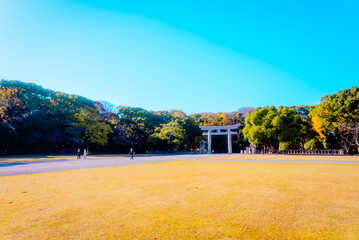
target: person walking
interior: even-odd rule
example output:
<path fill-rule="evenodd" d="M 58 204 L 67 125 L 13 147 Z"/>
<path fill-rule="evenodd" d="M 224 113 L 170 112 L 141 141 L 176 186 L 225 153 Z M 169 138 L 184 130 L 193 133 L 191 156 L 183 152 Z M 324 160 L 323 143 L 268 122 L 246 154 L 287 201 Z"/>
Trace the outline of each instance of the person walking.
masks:
<path fill-rule="evenodd" d="M 81 152 L 80 148 L 78 148 L 77 153 L 77 159 L 81 159 Z"/>
<path fill-rule="evenodd" d="M 129 151 L 130 156 L 130 160 L 134 160 L 134 153 L 133 148 L 130 148 L 130 153 Z"/>
<path fill-rule="evenodd" d="M 87 152 L 86 148 L 84 150 L 83 157 L 85 160 L 87 156 Z"/>

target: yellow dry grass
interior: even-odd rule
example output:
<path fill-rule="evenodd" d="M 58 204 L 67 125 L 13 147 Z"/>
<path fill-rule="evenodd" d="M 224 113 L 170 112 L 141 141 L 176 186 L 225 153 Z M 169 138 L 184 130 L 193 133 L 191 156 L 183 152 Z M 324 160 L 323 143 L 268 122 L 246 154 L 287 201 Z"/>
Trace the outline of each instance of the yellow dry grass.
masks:
<path fill-rule="evenodd" d="M 76 155 L 70 156 L 66 155 L 66 156 L 62 155 L 56 156 L 48 156 L 40 155 L 38 156 L 22 156 L 6 157 L 0 158 L 0 163 L 6 163 L 25 162 L 29 162 L 46 161 L 67 160 L 74 160 L 78 157 Z M 129 155 L 127 154 L 100 154 L 96 155 L 87 155 L 87 158 L 92 158 L 90 159 L 99 158 L 114 158 L 114 157 L 118 158 L 129 157 Z M 135 157 L 146 157 L 155 156 L 157 155 L 151 154 L 136 154 Z M 81 159 L 83 159 L 83 156 L 81 156 Z"/>
<path fill-rule="evenodd" d="M 214 156 L 207 159 L 214 159 L 243 160 L 270 160 L 268 161 L 277 160 L 281 160 L 286 161 L 284 160 L 306 161 L 359 161 L 359 157 L 358 155 L 352 156 L 344 155 L 346 156 L 334 155 L 336 156 L 324 155 L 287 155 L 265 154 L 254 154 L 250 155 L 246 154 L 236 154 L 232 155 L 216 157 Z"/>
<path fill-rule="evenodd" d="M 192 162 L 179 161 L 160 163 L 93 169 L 4 177 L 0 177 L 0 239 L 359 239 L 359 165 L 339 164 L 224 162 Z"/>

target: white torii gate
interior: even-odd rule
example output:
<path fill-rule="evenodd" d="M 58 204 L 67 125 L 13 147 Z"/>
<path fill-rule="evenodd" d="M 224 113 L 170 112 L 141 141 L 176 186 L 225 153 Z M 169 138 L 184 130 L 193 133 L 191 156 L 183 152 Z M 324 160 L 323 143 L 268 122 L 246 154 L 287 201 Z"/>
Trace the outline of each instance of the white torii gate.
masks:
<path fill-rule="evenodd" d="M 207 135 L 208 137 L 208 153 L 211 154 L 211 136 L 214 135 L 227 135 L 228 137 L 228 153 L 231 154 L 232 152 L 232 146 L 231 135 L 235 135 L 238 133 L 230 130 L 237 130 L 240 125 L 241 124 L 234 124 L 236 125 L 220 126 L 199 126 L 203 132 L 202 135 Z"/>

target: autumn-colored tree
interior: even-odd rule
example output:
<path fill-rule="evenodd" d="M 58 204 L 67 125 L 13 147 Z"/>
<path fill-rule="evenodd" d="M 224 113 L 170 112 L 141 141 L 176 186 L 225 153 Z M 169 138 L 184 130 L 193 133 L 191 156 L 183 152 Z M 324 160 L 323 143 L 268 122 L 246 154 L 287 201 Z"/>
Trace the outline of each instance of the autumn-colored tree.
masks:
<path fill-rule="evenodd" d="M 359 87 L 354 87 L 350 89 L 340 91 L 335 94 L 325 96 L 321 99 L 321 103 L 314 108 L 310 113 L 313 126 L 320 136 L 320 140 L 324 142 L 327 146 L 329 137 L 333 137 L 337 136 L 342 147 L 348 152 L 351 146 L 355 146 L 359 153 Z M 336 143 L 328 143 L 332 145 Z"/>
<path fill-rule="evenodd" d="M 21 103 L 19 98 L 18 95 L 18 89 L 16 88 L 11 88 L 1 87 L 0 90 L 0 121 L 4 123 L 8 123 L 12 121 L 11 120 L 17 116 L 17 112 L 20 107 Z"/>

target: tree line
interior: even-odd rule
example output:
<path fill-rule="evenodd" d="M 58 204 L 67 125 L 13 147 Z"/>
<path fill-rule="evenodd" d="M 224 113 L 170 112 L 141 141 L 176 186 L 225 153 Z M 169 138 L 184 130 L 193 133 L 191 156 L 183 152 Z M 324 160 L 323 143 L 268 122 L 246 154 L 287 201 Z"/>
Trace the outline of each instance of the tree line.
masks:
<path fill-rule="evenodd" d="M 199 125 L 218 126 L 240 124 L 237 136 L 233 137 L 233 151 L 237 152 L 252 144 L 259 148 L 267 148 L 271 150 L 295 148 L 304 149 L 329 148 L 343 148 L 348 153 L 356 153 L 359 149 L 358 129 L 359 103 L 358 87 L 342 91 L 332 95 L 324 96 L 319 105 L 308 106 L 248 108 L 233 113 L 203 113 L 187 115 L 182 110 L 160 111 L 149 111 L 142 108 L 115 106 L 110 103 L 102 101 L 95 101 L 79 96 L 49 90 L 35 84 L 18 81 L 0 80 L 0 153 L 11 154 L 55 154 L 74 153 L 78 147 L 88 149 L 93 153 L 126 153 L 131 146 L 137 152 L 145 152 L 149 150 L 166 151 L 183 151 L 197 148 L 203 138 Z M 227 143 L 226 137 L 220 136 L 213 136 L 213 145 L 217 152 L 225 151 Z"/>
<path fill-rule="evenodd" d="M 244 118 L 239 118 L 238 114 L 228 114 L 224 113 L 216 114 L 200 114 L 186 115 L 182 110 L 160 111 L 149 111 L 141 108 L 129 107 L 116 107 L 110 103 L 95 101 L 79 96 L 49 90 L 35 84 L 18 81 L 0 80 L 0 154 L 26 154 L 75 153 L 78 147 L 90 149 L 92 153 L 126 153 L 131 146 L 138 152 L 145 152 L 149 150 L 174 151 L 195 149 L 203 138 L 199 125 L 214 125 L 218 124 L 225 125 L 240 121 L 244 122 Z"/>
<path fill-rule="evenodd" d="M 321 98 L 321 101 L 319 105 L 283 107 L 276 108 L 273 106 L 260 108 L 256 108 L 253 112 L 247 115 L 245 119 L 245 126 L 243 130 L 244 137 L 248 139 L 255 146 L 261 148 L 267 148 L 271 152 L 278 150 L 293 149 L 304 149 L 308 150 L 321 149 L 344 149 L 346 153 L 355 154 L 359 153 L 359 87 L 352 87 L 352 88 L 340 91 L 335 94 L 327 95 Z"/>

